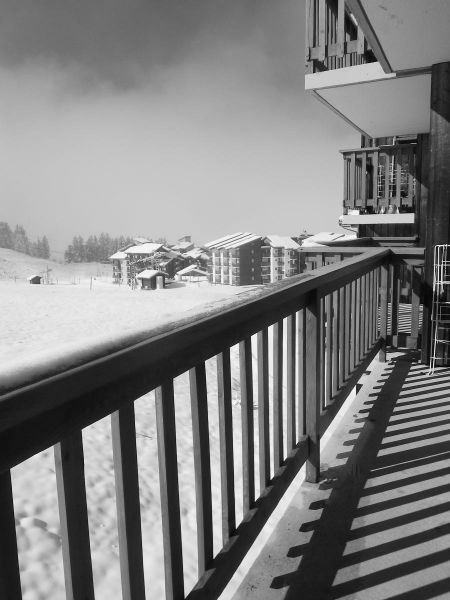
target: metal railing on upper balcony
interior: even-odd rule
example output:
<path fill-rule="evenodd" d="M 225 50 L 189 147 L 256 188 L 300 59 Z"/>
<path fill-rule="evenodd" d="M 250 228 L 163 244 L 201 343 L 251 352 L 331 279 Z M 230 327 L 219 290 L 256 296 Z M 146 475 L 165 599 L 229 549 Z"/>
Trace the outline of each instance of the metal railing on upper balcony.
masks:
<path fill-rule="evenodd" d="M 399 266 L 406 265 L 414 269 L 409 329 L 419 335 L 420 282 L 416 273 L 423 259 L 423 249 L 352 248 L 350 258 L 347 249 L 310 249 L 316 255 L 318 270 L 254 290 L 191 320 L 175 323 L 145 335 L 116 340 L 98 348 L 88 348 L 73 356 L 60 357 L 37 366 L 20 368 L 3 379 L 0 388 L 0 532 L 0 597 L 14 600 L 22 597 L 10 472 L 11 467 L 55 444 L 55 464 L 67 598 L 94 599 L 94 591 L 84 471 L 82 428 L 111 415 L 122 592 L 124 599 L 142 600 L 145 596 L 134 405 L 137 399 L 156 389 L 155 406 L 160 492 L 166 590 L 168 599 L 185 598 L 183 571 L 187 549 L 182 547 L 179 475 L 175 421 L 177 405 L 173 379 L 188 372 L 190 384 L 197 536 L 198 582 L 186 597 L 193 599 L 217 599 L 303 463 L 309 480 L 318 481 L 320 466 L 320 438 L 378 350 L 384 356 L 388 335 L 389 301 L 392 340 L 397 334 L 400 297 Z M 222 533 L 219 546 L 223 548 L 214 556 L 213 505 L 215 496 L 212 492 L 209 411 L 211 407 L 211 388 L 217 391 L 220 461 Z M 243 519 L 238 523 L 233 440 L 232 385 L 238 384 L 241 436 Z M 216 361 L 214 375 L 204 366 L 209 359 Z M 258 388 L 254 392 L 254 369 Z"/>
<path fill-rule="evenodd" d="M 363 32 L 352 15 L 348 10 L 344 0 L 306 0 L 306 74 L 363 64 L 376 61 L 372 51 L 368 44 Z"/>

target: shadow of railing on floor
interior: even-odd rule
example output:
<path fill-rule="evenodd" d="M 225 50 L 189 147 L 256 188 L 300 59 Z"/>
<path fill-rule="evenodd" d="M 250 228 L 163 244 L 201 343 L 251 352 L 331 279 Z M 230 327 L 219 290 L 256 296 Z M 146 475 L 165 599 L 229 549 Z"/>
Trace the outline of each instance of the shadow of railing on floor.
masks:
<path fill-rule="evenodd" d="M 450 554 L 445 536 L 450 536 L 450 527 L 445 516 L 450 509 L 450 428 L 449 409 L 450 383 L 442 380 L 450 375 L 450 369 L 438 371 L 433 379 L 427 376 L 425 367 L 410 362 L 406 355 L 390 362 L 387 377 L 380 378 L 376 387 L 378 391 L 354 419 L 358 426 L 349 430 L 347 434 L 358 436 L 344 443 L 352 448 L 347 452 L 338 454 L 336 458 L 347 460 L 342 466 L 332 467 L 323 472 L 319 488 L 331 490 L 329 498 L 309 505 L 311 510 L 323 510 L 319 519 L 299 524 L 301 532 L 312 532 L 310 541 L 289 549 L 287 557 L 302 557 L 296 571 L 274 578 L 270 587 L 277 589 L 287 588 L 284 598 L 344 598 L 380 585 L 380 596 L 392 600 L 417 598 L 423 600 L 450 592 L 450 580 L 443 565 L 450 561 Z M 428 568 L 434 576 L 419 578 Z"/>

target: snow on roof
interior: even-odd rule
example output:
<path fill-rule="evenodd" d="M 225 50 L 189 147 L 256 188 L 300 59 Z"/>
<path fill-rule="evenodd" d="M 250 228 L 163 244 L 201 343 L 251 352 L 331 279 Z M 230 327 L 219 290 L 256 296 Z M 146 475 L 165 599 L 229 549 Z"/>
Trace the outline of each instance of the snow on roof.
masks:
<path fill-rule="evenodd" d="M 29 281 L 37 277 L 39 277 L 41 280 L 43 277 L 44 276 L 37 274 L 33 274 L 35 275 L 31 275 L 27 277 L 28 282 Z"/>
<path fill-rule="evenodd" d="M 184 242 L 180 242 L 174 245 L 174 249 L 175 248 L 181 251 L 190 249 L 193 245 L 193 243 L 188 241 L 182 241 Z"/>
<path fill-rule="evenodd" d="M 274 235 L 271 234 L 266 236 L 266 238 L 271 246 L 276 247 L 280 247 L 288 249 L 297 249 L 300 247 L 298 243 L 288 236 L 282 236 L 274 234 Z"/>
<path fill-rule="evenodd" d="M 148 242 L 149 243 L 144 243 L 134 246 L 132 246 L 126 250 L 126 254 L 151 254 L 155 252 L 164 247 L 162 244 L 158 243 Z"/>
<path fill-rule="evenodd" d="M 356 239 L 356 234 L 351 234 L 328 232 L 321 232 L 311 236 L 303 241 L 302 247 L 326 245 L 340 243 L 344 244 L 349 241 Z"/>
<path fill-rule="evenodd" d="M 138 244 L 148 243 L 151 241 L 144 237 L 136 237 L 132 239 L 134 240 L 133 241 Z"/>
<path fill-rule="evenodd" d="M 156 276 L 159 275 L 164 275 L 164 273 L 163 272 L 158 270 L 146 269 L 138 274 L 136 277 L 138 279 L 151 279 Z"/>
<path fill-rule="evenodd" d="M 196 247 L 191 250 L 187 252 L 183 253 L 183 256 L 193 258 L 195 259 L 201 257 L 202 255 L 206 255 L 204 249 L 197 247 Z"/>
<path fill-rule="evenodd" d="M 122 260 L 127 258 L 127 254 L 123 251 L 119 251 L 109 257 L 109 260 Z"/>
<path fill-rule="evenodd" d="M 236 248 L 261 239 L 261 236 L 256 235 L 246 232 L 248 233 L 237 233 L 226 236 L 205 244 L 205 247 L 212 250 L 215 249 L 227 249 Z"/>
<path fill-rule="evenodd" d="M 199 268 L 195 265 L 190 265 L 178 271 L 177 270 L 177 275 L 183 275 L 195 272 L 201 275 L 203 275 L 207 276 L 208 272 Z"/>

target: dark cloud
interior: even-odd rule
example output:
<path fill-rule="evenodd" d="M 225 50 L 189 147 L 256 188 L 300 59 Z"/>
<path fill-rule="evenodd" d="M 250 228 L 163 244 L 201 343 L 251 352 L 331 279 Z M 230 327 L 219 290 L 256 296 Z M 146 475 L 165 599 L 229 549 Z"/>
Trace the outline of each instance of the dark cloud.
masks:
<path fill-rule="evenodd" d="M 91 72 L 93 80 L 110 82 L 121 87 L 138 85 L 156 69 L 162 69 L 182 63 L 188 57 L 205 55 L 224 44 L 231 46 L 257 42 L 259 48 L 270 57 L 274 74 L 284 73 L 286 80 L 288 72 L 302 66 L 303 60 L 298 50 L 303 48 L 301 37 L 303 29 L 303 19 L 298 3 L 291 0 L 249 0 L 242 2 L 223 0 L 23 0 L 15 2 L 1 0 L 0 43 L 0 66 L 14 67 L 30 61 L 53 61 L 63 66 L 77 65 Z M 292 52 L 292 43 L 297 47 L 297 52 Z"/>

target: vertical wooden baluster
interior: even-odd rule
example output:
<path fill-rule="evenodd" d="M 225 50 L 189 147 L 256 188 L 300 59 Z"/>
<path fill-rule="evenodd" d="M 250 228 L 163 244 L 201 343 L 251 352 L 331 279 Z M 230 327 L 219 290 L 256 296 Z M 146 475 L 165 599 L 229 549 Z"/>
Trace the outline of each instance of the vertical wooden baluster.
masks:
<path fill-rule="evenodd" d="M 236 528 L 235 506 L 234 475 L 233 437 L 231 378 L 230 351 L 227 347 L 217 358 L 218 397 L 219 417 L 220 454 L 221 476 L 222 521 L 222 537 L 223 545 L 225 545 Z"/>
<path fill-rule="evenodd" d="M 419 325 L 420 303 L 420 275 L 417 267 L 413 266 L 411 268 L 412 289 L 411 296 L 411 336 L 412 338 L 411 343 L 414 348 L 417 348 L 417 343 L 419 332 Z"/>
<path fill-rule="evenodd" d="M 350 170 L 351 175 L 350 176 L 350 204 L 351 208 L 355 208 L 356 188 L 356 153 L 352 151 L 351 155 Z"/>
<path fill-rule="evenodd" d="M 320 302 L 320 317 L 319 321 L 320 327 L 319 337 L 320 343 L 320 363 L 319 361 L 320 377 L 319 379 L 320 383 L 320 402 L 321 410 L 325 409 L 326 388 L 326 384 L 325 365 L 326 367 L 325 354 L 326 349 L 325 342 L 325 299 L 321 297 Z"/>
<path fill-rule="evenodd" d="M 286 358 L 287 366 L 287 403 L 286 407 L 287 415 L 287 452 L 289 453 L 294 447 L 296 443 L 296 422 L 295 399 L 295 392 L 296 388 L 295 381 L 295 366 L 296 344 L 295 340 L 296 336 L 296 323 L 295 312 L 287 317 L 286 330 L 287 328 L 287 354 Z"/>
<path fill-rule="evenodd" d="M 374 309 L 375 314 L 374 315 L 374 341 L 377 341 L 379 338 L 379 323 L 381 302 L 380 300 L 381 278 L 381 267 L 377 267 L 374 274 L 374 294 L 376 303 Z"/>
<path fill-rule="evenodd" d="M 212 504 L 211 493 L 211 477 L 207 394 L 205 364 L 203 362 L 189 371 L 192 421 L 195 480 L 198 553 L 198 572 L 199 578 L 211 565 L 213 554 Z"/>
<path fill-rule="evenodd" d="M 345 36 L 344 27 L 345 11 L 345 7 L 344 0 L 338 0 L 338 8 L 337 31 L 337 54 L 338 58 L 342 58 L 344 55 L 344 50 Z"/>
<path fill-rule="evenodd" d="M 368 352 L 371 346 L 371 305 L 371 299 L 370 292 L 371 294 L 371 289 L 370 285 L 372 272 L 365 275 L 365 342 L 364 355 Z"/>
<path fill-rule="evenodd" d="M 387 207 L 390 202 L 390 179 L 391 181 L 390 172 L 390 166 L 392 157 L 391 153 L 383 152 L 382 155 L 384 159 L 385 171 L 385 192 L 384 201 Z"/>
<path fill-rule="evenodd" d="M 325 406 L 329 404 L 333 395 L 332 386 L 333 388 L 333 360 L 334 344 L 333 315 L 334 309 L 333 302 L 333 298 L 332 294 L 328 294 L 325 299 L 325 309 L 327 322 L 326 333 L 326 355 L 325 359 L 326 365 L 326 389 Z"/>
<path fill-rule="evenodd" d="M 282 464 L 283 460 L 283 367 L 283 321 L 281 320 L 273 325 L 273 443 L 274 465 L 274 472 L 276 472 Z"/>
<path fill-rule="evenodd" d="M 313 0 L 306 0 L 305 7 L 305 54 L 306 72 L 309 73 L 310 71 L 311 49 L 314 46 L 313 33 L 314 22 L 313 21 L 314 11 Z"/>
<path fill-rule="evenodd" d="M 306 356 L 306 428 L 308 439 L 308 457 L 306 463 L 306 481 L 316 483 L 318 482 L 320 475 L 320 441 L 319 428 L 320 406 L 320 318 L 321 314 L 319 292 L 314 292 L 310 302 L 305 308 L 306 316 L 306 337 L 308 341 L 308 350 Z"/>
<path fill-rule="evenodd" d="M 352 373 L 355 367 L 356 362 L 355 359 L 357 331 L 356 310 L 356 281 L 352 281 L 350 285 L 351 304 L 350 313 L 350 362 L 349 360 L 350 373 Z"/>
<path fill-rule="evenodd" d="M 184 583 L 180 512 L 176 439 L 173 381 L 169 380 L 156 390 L 156 416 L 159 472 L 161 503 L 161 511 L 165 573 L 165 591 L 167 600 L 182 600 L 184 596 Z"/>
<path fill-rule="evenodd" d="M 319 0 L 319 48 L 318 61 L 322 62 L 325 60 L 327 48 L 326 47 L 326 9 L 325 0 Z"/>
<path fill-rule="evenodd" d="M 257 334 L 257 354 L 258 376 L 258 417 L 259 439 L 259 462 L 260 488 L 261 494 L 270 481 L 270 441 L 269 418 L 269 384 L 268 333 L 267 328 L 265 328 Z"/>
<path fill-rule="evenodd" d="M 346 286 L 342 286 L 338 291 L 339 295 L 339 389 L 343 386 L 346 376 L 346 327 Z"/>
<path fill-rule="evenodd" d="M 368 349 L 372 348 L 373 343 L 375 338 L 374 331 L 374 312 L 375 300 L 376 288 L 374 284 L 375 279 L 374 278 L 375 272 L 373 269 L 369 274 L 369 290 L 368 294 L 369 298 L 369 328 Z"/>
<path fill-rule="evenodd" d="M 306 315 L 305 310 L 301 309 L 298 313 L 297 325 L 298 333 L 297 337 L 298 341 L 298 350 L 297 354 L 298 366 L 298 406 L 297 410 L 298 414 L 298 425 L 299 435 L 306 435 L 306 423 L 305 419 L 306 409 L 306 351 Z"/>
<path fill-rule="evenodd" d="M 246 337 L 239 345 L 240 371 L 241 405 L 242 439 L 243 491 L 243 508 L 244 516 L 251 509 L 254 503 L 255 495 L 254 468 L 254 434 L 253 411 L 253 391 L 252 368 L 252 358 L 251 337 Z"/>
<path fill-rule="evenodd" d="M 62 548 L 66 593 L 67 599 L 94 599 L 94 591 L 89 536 L 88 518 L 84 470 L 84 459 L 82 439 L 82 433 L 80 429 L 54 446 L 56 479 L 62 542 Z"/>
<path fill-rule="evenodd" d="M 0 529 L 1 533 L 0 554 L 0 598 L 7 600 L 21 600 L 22 596 L 21 591 L 21 587 L 15 522 L 13 498 L 10 470 L 0 474 Z"/>
<path fill-rule="evenodd" d="M 388 309 L 388 292 L 389 270 L 389 263 L 384 263 L 381 268 L 380 297 L 380 328 L 381 348 L 379 354 L 379 358 L 380 362 L 386 362 L 387 331 Z"/>
<path fill-rule="evenodd" d="M 361 309 L 362 305 L 361 290 L 362 292 L 361 283 L 361 278 L 358 278 L 355 283 L 355 305 L 354 303 L 355 311 L 354 315 L 355 325 L 354 350 L 354 366 L 356 367 L 360 362 L 361 340 L 362 336 L 361 319 Z"/>
<path fill-rule="evenodd" d="M 351 366 L 350 362 L 351 356 L 351 312 L 352 308 L 351 301 L 352 296 L 351 289 L 351 284 L 347 284 L 345 287 L 345 305 L 344 303 L 345 311 L 344 315 L 345 331 L 344 362 L 345 366 L 344 373 L 344 381 L 348 378 L 351 371 Z"/>
<path fill-rule="evenodd" d="M 361 184 L 362 188 L 361 193 L 362 207 L 365 208 L 367 207 L 367 153 L 362 151 L 362 165 L 361 174 L 362 180 Z"/>
<path fill-rule="evenodd" d="M 115 478 L 120 560 L 122 588 L 122 595 L 124 600 L 145 599 L 145 588 L 143 564 L 138 468 L 137 461 L 134 403 L 130 402 L 111 415 L 111 425 Z"/>
<path fill-rule="evenodd" d="M 361 278 L 361 328 L 360 359 L 364 358 L 367 350 L 367 326 L 368 300 L 366 287 L 367 275 L 363 275 Z"/>
<path fill-rule="evenodd" d="M 397 207 L 400 207 L 401 201 L 401 184 L 402 162 L 402 152 L 401 147 L 398 147 L 395 156 L 397 162 L 396 167 L 396 203 Z"/>
<path fill-rule="evenodd" d="M 340 297 L 339 290 L 336 290 L 333 294 L 333 338 L 332 367 L 332 397 L 336 394 L 339 388 L 339 371 L 340 367 L 339 362 L 339 357 L 341 345 L 340 333 L 341 335 L 340 326 Z"/>
<path fill-rule="evenodd" d="M 391 305 L 391 345 L 397 348 L 398 342 L 398 327 L 399 321 L 400 299 L 400 264 L 396 261 L 393 266 L 392 292 Z"/>
<path fill-rule="evenodd" d="M 373 189 L 372 194 L 373 192 L 374 207 L 378 207 L 378 168 L 379 152 L 374 150 L 372 162 L 373 167 Z"/>

